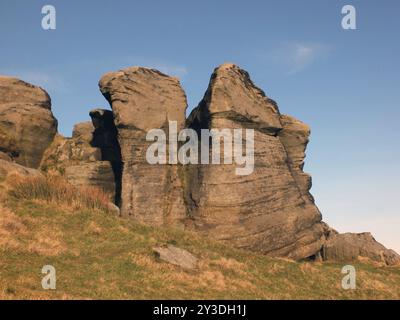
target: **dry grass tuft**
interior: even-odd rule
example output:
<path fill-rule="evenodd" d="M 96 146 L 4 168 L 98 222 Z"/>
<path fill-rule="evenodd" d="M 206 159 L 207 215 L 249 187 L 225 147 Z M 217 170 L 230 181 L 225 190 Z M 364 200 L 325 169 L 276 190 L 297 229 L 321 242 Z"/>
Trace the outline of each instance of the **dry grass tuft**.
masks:
<path fill-rule="evenodd" d="M 61 177 L 54 176 L 42 177 L 26 177 L 12 176 L 13 181 L 10 183 L 11 187 L 10 194 L 16 198 L 22 200 L 42 200 L 59 205 L 66 205 L 74 208 L 75 209 L 84 209 L 109 211 L 109 196 L 99 188 L 88 186 L 74 186 Z"/>
<path fill-rule="evenodd" d="M 85 232 L 85 234 L 89 235 L 93 235 L 98 236 L 102 234 L 103 230 L 102 228 L 93 221 L 91 221 L 87 228 Z"/>
<path fill-rule="evenodd" d="M 7 208 L 0 205 L 0 248 L 7 249 L 17 249 L 20 245 L 20 241 L 18 240 L 18 236 L 23 235 L 27 233 L 27 229 L 20 217 L 19 217 L 14 213 Z"/>
<path fill-rule="evenodd" d="M 29 243 L 27 247 L 27 252 L 33 253 L 44 256 L 51 257 L 57 256 L 66 252 L 67 252 L 67 248 L 65 244 L 62 239 L 64 234 L 58 229 L 54 227 L 50 227 L 44 225 L 38 231 L 34 233 L 33 238 Z"/>

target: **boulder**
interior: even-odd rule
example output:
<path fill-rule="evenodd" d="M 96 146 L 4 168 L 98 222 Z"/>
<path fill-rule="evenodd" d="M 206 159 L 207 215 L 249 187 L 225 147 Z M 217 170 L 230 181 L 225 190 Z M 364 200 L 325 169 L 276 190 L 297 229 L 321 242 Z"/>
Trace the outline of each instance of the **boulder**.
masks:
<path fill-rule="evenodd" d="M 187 105 L 185 94 L 176 78 L 170 77 L 156 70 L 138 67 L 133 67 L 116 72 L 109 73 L 103 76 L 99 83 L 100 90 L 111 106 L 115 125 L 118 132 L 118 140 L 121 152 L 122 168 L 121 215 L 133 217 L 137 220 L 150 225 L 158 226 L 168 224 L 181 225 L 186 217 L 181 180 L 178 173 L 180 169 L 178 165 L 151 165 L 146 160 L 146 151 L 151 142 L 146 141 L 146 135 L 149 130 L 163 128 L 168 135 L 168 121 L 177 121 L 177 131 L 185 126 L 185 112 Z"/>
<path fill-rule="evenodd" d="M 90 121 L 85 121 L 87 122 L 83 122 L 75 124 L 73 130 L 72 134 L 72 138 L 78 141 L 85 142 L 88 144 L 91 144 L 93 140 L 94 132 L 95 129 L 92 122 Z"/>
<path fill-rule="evenodd" d="M 309 191 L 309 186 L 303 185 L 303 180 L 296 178 L 302 175 L 302 164 L 306 142 L 309 133 L 305 128 L 297 129 L 293 123 L 290 127 L 286 117 L 282 117 L 276 103 L 265 95 L 263 91 L 255 86 L 247 72 L 232 64 L 224 64 L 216 69 L 211 77 L 209 86 L 202 101 L 192 112 L 188 119 L 188 126 L 198 131 L 202 129 L 254 129 L 254 151 L 255 165 L 253 174 L 245 176 L 235 175 L 236 164 L 212 165 L 191 165 L 186 171 L 187 186 L 185 199 L 188 206 L 191 227 L 205 236 L 226 242 L 237 247 L 261 252 L 270 255 L 300 259 L 312 256 L 318 252 L 322 246 L 324 239 L 321 215 L 311 198 L 303 196 Z M 288 136 L 295 133 L 303 138 L 294 144 Z M 286 134 L 280 135 L 285 130 Z"/>
<path fill-rule="evenodd" d="M 187 269 L 195 269 L 198 264 L 198 259 L 193 255 L 189 252 L 185 250 L 172 245 L 164 246 L 153 248 L 157 258 L 177 266 Z"/>
<path fill-rule="evenodd" d="M 10 77 L 0 76 L 0 151 L 4 152 L 16 162 L 24 166 L 34 168 L 38 168 L 45 150 L 51 143 L 57 131 L 57 121 L 54 117 L 51 111 L 51 100 L 47 93 L 42 89 L 15 78 Z"/>
<path fill-rule="evenodd" d="M 108 205 L 109 212 L 118 217 L 120 217 L 120 208 L 116 205 L 114 203 L 110 202 Z"/>
<path fill-rule="evenodd" d="M 400 256 L 392 250 L 386 248 L 381 244 L 375 240 L 371 234 L 367 232 L 368 233 L 352 233 L 334 234 L 329 236 L 323 247 L 322 254 L 323 259 L 327 261 L 334 261 L 348 263 L 364 258 L 387 265 L 400 265 Z"/>
<path fill-rule="evenodd" d="M 113 167 L 111 161 L 103 161 L 101 149 L 93 146 L 95 128 L 91 122 L 82 122 L 74 126 L 72 138 L 66 138 L 60 135 L 57 135 L 51 145 L 45 152 L 40 168 L 49 174 L 64 176 L 71 184 L 79 186 L 94 186 L 102 189 L 110 196 L 110 200 L 115 201 L 116 195 L 116 185 Z"/>
<path fill-rule="evenodd" d="M 67 181 L 74 185 L 79 186 L 93 186 L 101 189 L 111 196 L 109 198 L 113 198 L 115 194 L 115 189 L 114 174 L 110 162 L 106 161 L 98 161 L 94 162 L 82 163 L 78 165 L 71 165 L 66 167 L 65 172 L 65 177 Z"/>
<path fill-rule="evenodd" d="M 25 167 L 15 163 L 0 159 L 0 181 L 1 181 L 5 180 L 8 176 L 17 175 L 25 177 L 35 177 L 42 176 L 41 172 L 35 169 Z"/>
<path fill-rule="evenodd" d="M 324 236 L 326 239 L 330 239 L 329 238 L 339 234 L 339 232 L 328 225 L 327 223 L 323 222 L 322 223 L 324 231 Z"/>
<path fill-rule="evenodd" d="M 45 172 L 56 175 L 64 175 L 67 167 L 72 165 L 76 165 L 83 163 L 101 161 L 101 150 L 97 148 L 92 147 L 86 138 L 88 137 L 75 135 L 74 137 L 70 138 L 63 137 L 62 135 L 57 134 L 52 143 L 45 151 L 40 167 Z"/>
<path fill-rule="evenodd" d="M 25 167 L 13 162 L 6 160 L 0 159 L 0 202 L 7 200 L 8 194 L 7 190 L 10 186 L 12 188 L 15 183 L 17 177 L 31 177 L 33 178 L 42 176 L 41 172 L 35 169 Z"/>

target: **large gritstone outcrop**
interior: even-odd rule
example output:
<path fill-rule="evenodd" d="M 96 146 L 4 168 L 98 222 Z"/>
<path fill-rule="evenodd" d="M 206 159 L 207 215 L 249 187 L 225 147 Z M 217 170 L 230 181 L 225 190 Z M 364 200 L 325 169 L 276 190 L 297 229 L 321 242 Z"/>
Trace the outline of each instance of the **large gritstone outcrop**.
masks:
<path fill-rule="evenodd" d="M 306 147 L 310 136 L 310 127 L 291 116 L 280 114 L 277 104 L 252 83 L 247 72 L 232 64 L 225 64 L 215 69 L 203 99 L 185 120 L 186 98 L 178 80 L 153 69 L 134 67 L 104 75 L 98 84 L 113 110 L 95 109 L 90 112 L 91 121 L 75 124 L 71 139 L 57 134 L 57 122 L 51 111 L 51 99 L 44 90 L 14 78 L 0 76 L 0 180 L 4 180 L 14 174 L 29 176 L 60 175 L 74 185 L 93 186 L 103 189 L 120 209 L 115 206 L 115 213 L 152 226 L 182 227 L 234 246 L 273 256 L 287 257 L 297 260 L 308 258 L 346 263 L 366 259 L 385 265 L 400 265 L 400 255 L 378 243 L 369 233 L 350 233 L 340 234 L 321 221 L 321 215 L 310 192 L 312 178 L 303 171 Z M 162 149 L 153 147 L 162 144 Z"/>
<path fill-rule="evenodd" d="M 186 196 L 192 227 L 208 237 L 224 241 L 239 247 L 257 251 L 276 256 L 282 256 L 298 259 L 312 256 L 319 251 L 323 243 L 323 230 L 320 213 L 309 194 L 310 182 L 308 176 L 302 172 L 302 165 L 309 132 L 308 128 L 293 118 L 281 115 L 275 102 L 265 96 L 264 92 L 255 86 L 249 77 L 248 73 L 231 64 L 225 64 L 216 69 L 213 74 L 208 88 L 202 101 L 189 117 L 188 126 L 198 131 L 202 129 L 254 129 L 254 172 L 249 175 L 236 175 L 236 164 L 208 165 L 189 166 L 186 171 L 187 185 Z"/>
<path fill-rule="evenodd" d="M 54 117 L 51 110 L 51 101 L 49 95 L 42 89 L 15 78 L 3 76 L 0 76 L 0 151 L 7 155 L 14 161 L 21 165 L 33 168 L 37 168 L 39 165 L 45 150 L 50 144 L 57 131 L 57 121 Z"/>
<path fill-rule="evenodd" d="M 321 221 L 321 215 L 310 192 L 312 178 L 303 171 L 306 147 L 309 139 L 310 127 L 291 116 L 280 114 L 277 104 L 252 83 L 247 72 L 232 64 L 225 64 L 215 69 L 203 99 L 185 121 L 186 98 L 178 80 L 151 69 L 135 67 L 104 75 L 99 83 L 101 91 L 112 107 L 113 116 L 94 111 L 91 114 L 100 142 L 93 143 L 102 149 L 103 157 L 116 163 L 121 175 L 121 214 L 153 226 L 167 225 L 180 226 L 234 246 L 267 254 L 295 259 L 322 258 L 334 261 L 342 258 L 351 259 L 358 255 L 367 256 L 366 252 L 360 249 L 360 243 L 366 242 L 355 241 L 355 246 L 347 251 L 348 236 L 339 235 Z M 198 160 L 203 159 L 203 145 L 209 145 L 206 155 L 210 164 L 193 163 L 182 165 L 169 159 L 172 142 L 168 142 L 170 121 L 176 121 L 176 130 L 191 129 L 197 133 Z M 202 138 L 202 131 L 217 133 L 222 155 L 225 151 L 225 142 L 234 147 L 242 146 L 242 156 L 247 153 L 247 129 L 254 129 L 254 169 L 246 174 L 239 174 L 240 165 L 235 161 L 226 163 L 220 158 L 221 164 L 212 164 L 216 136 Z M 165 132 L 167 164 L 150 164 L 146 156 L 149 147 L 155 141 L 147 141 L 146 136 L 152 129 L 161 129 Z M 380 261 L 393 264 L 398 258 L 367 239 L 371 249 L 369 257 L 385 256 Z M 101 127 L 111 128 L 113 119 L 115 127 L 109 137 L 110 129 L 102 131 Z M 235 130 L 242 133 L 240 140 L 235 140 Z M 232 140 L 226 139 L 226 131 L 234 136 Z M 184 145 L 184 140 L 178 146 Z"/>
<path fill-rule="evenodd" d="M 118 140 L 121 150 L 122 168 L 121 215 L 132 217 L 139 221 L 152 225 L 180 225 L 184 222 L 186 215 L 183 199 L 183 194 L 178 165 L 158 164 L 159 165 L 149 164 L 146 160 L 146 151 L 152 142 L 146 141 L 146 133 L 152 129 L 163 129 L 168 136 L 168 121 L 176 121 L 178 131 L 182 129 L 185 123 L 186 97 L 177 79 L 163 74 L 156 70 L 138 67 L 133 67 L 116 72 L 110 73 L 103 76 L 99 83 L 100 90 L 111 105 L 118 134 Z"/>

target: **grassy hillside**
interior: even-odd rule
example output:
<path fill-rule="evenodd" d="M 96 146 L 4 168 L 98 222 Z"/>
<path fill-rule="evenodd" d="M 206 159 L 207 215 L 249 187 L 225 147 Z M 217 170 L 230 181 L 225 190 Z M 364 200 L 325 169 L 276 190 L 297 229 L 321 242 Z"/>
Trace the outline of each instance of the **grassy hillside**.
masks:
<path fill-rule="evenodd" d="M 295 262 L 271 258 L 228 247 L 202 238 L 189 232 L 146 227 L 111 215 L 106 210 L 72 206 L 66 201 L 57 203 L 43 199 L 33 199 L 3 188 L 0 208 L 0 299 L 218 299 L 400 299 L 400 268 L 381 267 L 367 264 L 356 264 L 357 274 L 357 289 L 348 291 L 341 289 L 342 265 L 329 263 Z M 190 251 L 200 259 L 199 269 L 190 271 L 156 260 L 152 247 L 168 243 Z M 49 291 L 41 289 L 42 266 L 51 264 L 57 269 L 57 289 Z"/>

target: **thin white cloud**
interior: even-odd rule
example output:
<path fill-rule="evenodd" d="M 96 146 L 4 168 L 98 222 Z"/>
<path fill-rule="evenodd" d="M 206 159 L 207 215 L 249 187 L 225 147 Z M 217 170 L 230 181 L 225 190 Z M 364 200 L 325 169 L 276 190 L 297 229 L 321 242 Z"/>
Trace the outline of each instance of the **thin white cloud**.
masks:
<path fill-rule="evenodd" d="M 296 42 L 292 43 L 287 43 L 281 46 L 274 51 L 272 53 L 270 57 L 272 58 L 273 62 L 278 63 L 284 66 L 287 70 L 287 74 L 294 74 L 302 71 L 311 66 L 315 62 L 319 59 L 326 56 L 329 51 L 328 46 L 318 43 L 309 43 Z"/>

